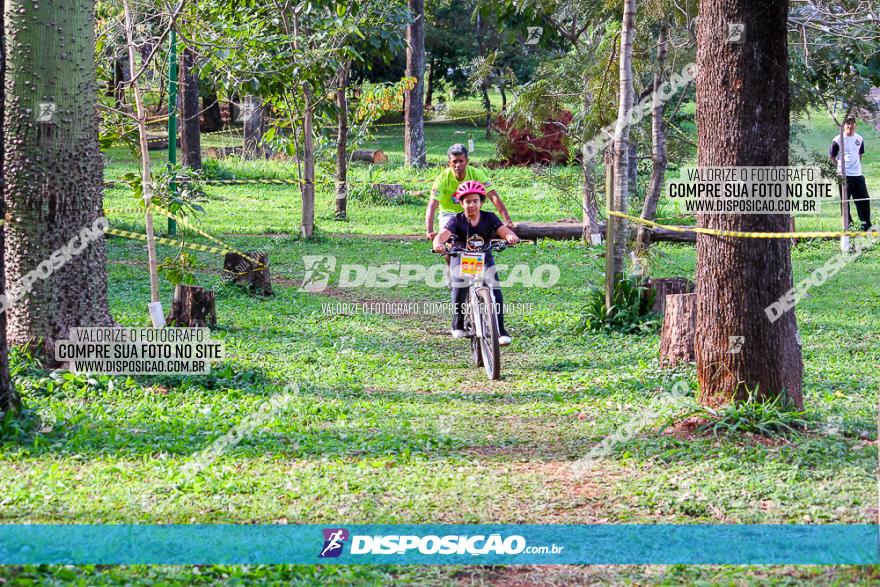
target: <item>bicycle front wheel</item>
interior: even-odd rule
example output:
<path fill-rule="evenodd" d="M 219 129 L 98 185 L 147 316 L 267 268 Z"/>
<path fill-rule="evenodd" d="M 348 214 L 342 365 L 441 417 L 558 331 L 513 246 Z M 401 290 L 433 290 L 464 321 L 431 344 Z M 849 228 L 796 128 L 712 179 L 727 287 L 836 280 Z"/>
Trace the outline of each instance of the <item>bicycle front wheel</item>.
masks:
<path fill-rule="evenodd" d="M 500 380 L 501 365 L 498 323 L 493 300 L 490 291 L 486 288 L 482 288 L 477 291 L 478 307 L 481 317 L 481 324 L 482 334 L 480 341 L 484 369 L 488 377 L 493 380 Z"/>

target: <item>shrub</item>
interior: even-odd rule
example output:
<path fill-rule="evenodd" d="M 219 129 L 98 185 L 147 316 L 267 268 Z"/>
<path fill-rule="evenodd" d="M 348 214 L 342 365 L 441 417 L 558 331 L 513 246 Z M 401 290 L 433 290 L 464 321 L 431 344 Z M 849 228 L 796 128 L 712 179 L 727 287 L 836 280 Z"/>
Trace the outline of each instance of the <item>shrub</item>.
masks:
<path fill-rule="evenodd" d="M 587 305 L 583 312 L 583 320 L 578 329 L 579 333 L 589 330 L 611 330 L 626 333 L 640 333 L 654 331 L 660 323 L 659 316 L 651 311 L 656 293 L 647 286 L 647 277 L 629 276 L 617 282 L 613 293 L 611 309 L 606 309 L 604 289 L 592 288 L 588 295 Z"/>

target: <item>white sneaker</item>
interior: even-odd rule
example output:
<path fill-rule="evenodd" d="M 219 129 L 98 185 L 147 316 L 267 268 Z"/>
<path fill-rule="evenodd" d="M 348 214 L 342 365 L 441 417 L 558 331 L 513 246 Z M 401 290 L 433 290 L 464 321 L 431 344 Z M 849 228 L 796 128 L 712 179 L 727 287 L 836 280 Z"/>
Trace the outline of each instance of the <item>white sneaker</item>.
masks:
<path fill-rule="evenodd" d="M 454 329 L 452 330 L 451 331 L 452 337 L 457 339 L 460 338 L 465 338 L 467 333 L 463 330 L 458 329 Z"/>
<path fill-rule="evenodd" d="M 498 340 L 500 346 L 506 346 L 511 344 L 512 340 L 513 339 L 509 336 L 500 336 Z"/>

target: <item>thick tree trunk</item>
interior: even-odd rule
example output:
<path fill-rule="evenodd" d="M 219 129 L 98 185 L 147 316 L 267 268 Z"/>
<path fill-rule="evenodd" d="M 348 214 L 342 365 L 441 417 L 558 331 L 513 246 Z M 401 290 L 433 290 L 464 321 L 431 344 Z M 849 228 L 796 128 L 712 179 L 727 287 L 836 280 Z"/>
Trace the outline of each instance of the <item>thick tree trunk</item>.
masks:
<path fill-rule="evenodd" d="M 8 350 L 6 330 L 7 326 L 6 312 L 0 312 L 0 413 L 5 413 L 11 410 L 17 411 L 22 406 L 14 385 L 10 379 L 8 359 Z M 3 124 L 5 108 L 6 52 L 4 18 L 0 18 L 0 145 L 3 145 L 4 135 Z M 0 296 L 5 295 L 4 255 L 5 245 L 5 232 L 0 227 Z M 5 170 L 4 165 L 4 149 L 0 147 L 0 186 L 4 185 Z M 5 201 L 0 197 L 0 217 L 5 217 Z M 6 0 L 0 0 L 0 6 L 5 10 Z"/>
<path fill-rule="evenodd" d="M 793 405 L 802 407 L 802 358 L 794 312 L 788 312 L 771 323 L 764 310 L 792 287 L 790 243 L 787 239 L 747 239 L 699 235 L 697 241 L 697 328 L 696 351 L 701 403 L 714 406 L 744 399 L 750 390 L 765 398 L 784 394 Z M 787 166 L 789 158 L 789 90 L 787 32 L 788 0 L 701 0 L 698 30 L 697 126 L 699 166 Z M 736 231 L 785 232 L 789 222 L 788 215 L 732 215 L 702 214 L 697 217 L 699 227 Z M 745 43 L 725 43 L 728 22 L 741 22 L 744 26 Z M 732 337 L 745 337 L 739 352 L 729 352 Z"/>
<path fill-rule="evenodd" d="M 695 358 L 695 337 L 697 325 L 697 303 L 698 297 L 696 293 L 688 293 L 686 294 L 674 294 L 666 296 L 665 303 L 665 314 L 660 336 L 660 364 L 664 367 L 672 367 L 684 362 L 693 362 Z"/>
<path fill-rule="evenodd" d="M 652 174 L 644 202 L 641 218 L 654 221 L 667 166 L 665 123 L 663 101 L 659 94 L 660 87 L 665 80 L 665 63 L 668 52 L 665 26 L 663 26 L 658 36 L 657 63 L 657 70 L 654 78 L 652 100 Z M 646 226 L 642 225 L 638 229 L 636 240 L 636 248 L 644 250 L 650 246 L 651 232 Z"/>
<path fill-rule="evenodd" d="M 203 114 L 202 115 L 203 120 L 201 126 L 201 131 L 207 133 L 220 131 L 223 127 L 222 113 L 219 100 L 215 90 L 211 90 L 205 94 L 205 96 L 202 101 Z"/>
<path fill-rule="evenodd" d="M 625 0 L 621 33 L 619 105 L 618 117 L 615 130 L 614 153 L 614 186 L 612 203 L 609 209 L 626 214 L 628 210 L 629 186 L 629 129 L 627 117 L 632 107 L 633 95 L 632 61 L 633 41 L 635 34 L 635 0 Z M 608 218 L 609 231 L 612 236 L 608 239 L 608 252 L 609 260 L 606 264 L 606 307 L 610 308 L 612 304 L 614 285 L 623 277 L 627 243 L 627 224 L 624 219 L 612 216 Z"/>
<path fill-rule="evenodd" d="M 337 127 L 336 188 L 336 206 L 335 219 L 344 220 L 347 215 L 347 178 L 348 162 L 347 151 L 348 129 L 348 106 L 346 93 L 349 81 L 349 74 L 351 62 L 347 60 L 340 73 L 336 96 L 337 108 Z"/>
<path fill-rule="evenodd" d="M 91 229 L 102 216 L 103 163 L 99 148 L 95 100 L 97 89 L 94 65 L 94 0 L 59 0 L 39 5 L 25 0 L 7 0 L 6 19 L 7 60 L 5 129 L 6 275 L 10 288 L 18 289 L 23 296 L 7 310 L 9 343 L 30 345 L 42 340 L 41 353 L 54 348 L 54 340 L 66 338 L 70 327 L 112 325 L 107 299 L 106 252 L 103 237 L 84 243 L 77 239 L 75 247 L 69 247 L 70 259 L 62 263 L 48 262 L 53 253 L 69 243 L 84 228 Z M 39 267 L 58 267 L 32 281 L 31 287 L 23 287 L 25 275 Z M 48 351 L 49 364 L 54 366 L 54 352 Z M 83 245 L 81 253 L 71 252 Z"/>
<path fill-rule="evenodd" d="M 406 75 L 417 80 L 415 86 L 405 93 L 405 130 L 404 142 L 406 165 L 412 167 L 424 167 L 426 163 L 426 146 L 424 132 L 424 106 L 423 102 L 425 65 L 425 21 L 424 0 L 408 0 L 408 5 L 413 22 L 407 26 L 406 38 L 407 44 L 407 56 Z"/>
<path fill-rule="evenodd" d="M 263 158 L 266 153 L 262 139 L 266 129 L 264 117 L 264 107 L 260 98 L 249 95 L 244 98 L 244 102 L 241 110 L 241 114 L 243 121 L 243 154 L 242 158 L 245 160 L 252 160 Z"/>
<path fill-rule="evenodd" d="M 192 49 L 186 48 L 181 56 L 180 65 L 180 76 L 181 126 L 182 163 L 191 169 L 202 169 L 200 130 L 199 81 L 194 71 L 195 61 L 195 54 Z"/>

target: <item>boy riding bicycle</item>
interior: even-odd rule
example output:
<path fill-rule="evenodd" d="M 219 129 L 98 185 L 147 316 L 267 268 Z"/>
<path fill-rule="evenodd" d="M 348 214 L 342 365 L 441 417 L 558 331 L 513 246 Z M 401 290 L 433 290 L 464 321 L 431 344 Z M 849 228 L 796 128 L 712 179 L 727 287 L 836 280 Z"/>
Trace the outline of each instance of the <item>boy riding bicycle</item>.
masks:
<path fill-rule="evenodd" d="M 486 188 L 478 181 L 465 181 L 459 187 L 453 197 L 465 210 L 448 219 L 443 229 L 433 238 L 433 249 L 441 253 L 446 251 L 445 243 L 454 237 L 456 242 L 463 245 L 473 238 L 478 237 L 486 243 L 497 236 L 514 245 L 520 241 L 516 234 L 509 228 L 494 213 L 481 211 L 481 207 L 486 198 Z M 453 284 L 452 297 L 454 312 L 452 324 L 452 337 L 461 339 L 467 335 L 464 329 L 464 306 L 467 300 L 469 284 L 461 277 L 460 258 L 454 257 L 451 263 Z M 494 271 L 495 262 L 491 252 L 487 252 L 485 260 L 485 267 L 498 309 L 499 345 L 507 345 L 511 343 L 511 338 L 504 325 L 502 292 Z"/>

